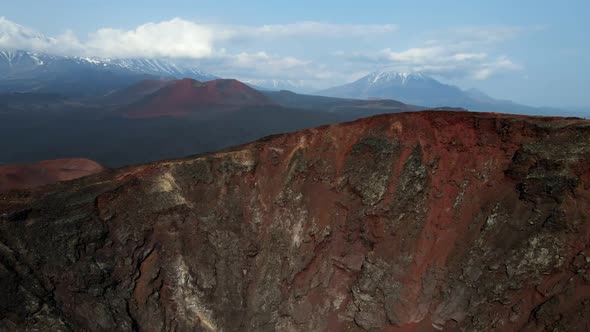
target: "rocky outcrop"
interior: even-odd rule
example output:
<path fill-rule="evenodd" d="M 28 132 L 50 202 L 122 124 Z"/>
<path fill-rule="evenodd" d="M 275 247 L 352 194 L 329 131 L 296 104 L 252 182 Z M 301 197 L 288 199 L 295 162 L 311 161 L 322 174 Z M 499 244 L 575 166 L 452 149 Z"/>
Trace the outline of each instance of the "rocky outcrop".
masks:
<path fill-rule="evenodd" d="M 0 165 L 0 192 L 4 192 L 17 189 L 28 189 L 63 181 L 67 181 L 94 174 L 104 171 L 103 167 L 97 163 L 91 160 L 78 158 L 69 159 L 47 160 L 29 164 Z"/>
<path fill-rule="evenodd" d="M 456 331 L 495 331 L 590 330 L 590 222 L 590 122 L 577 119 L 543 118 L 441 111 L 386 115 L 269 138 L 223 152 L 117 170 L 28 192 L 15 192 L 0 196 L 0 328 L 6 330 L 175 331 Z"/>

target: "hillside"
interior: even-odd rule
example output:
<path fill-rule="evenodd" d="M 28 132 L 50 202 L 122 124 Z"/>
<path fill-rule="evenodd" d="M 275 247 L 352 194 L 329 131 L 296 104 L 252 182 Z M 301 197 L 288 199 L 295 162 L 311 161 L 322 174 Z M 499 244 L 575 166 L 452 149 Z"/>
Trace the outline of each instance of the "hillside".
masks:
<path fill-rule="evenodd" d="M 36 190 L 0 195 L 0 283 L 0 330 L 176 331 L 435 331 L 543 331 L 582 331 L 590 329 L 590 240 L 590 122 L 578 119 L 529 117 L 497 114 L 439 111 L 384 115 L 267 138 L 229 150 L 182 159 L 130 167 Z"/>

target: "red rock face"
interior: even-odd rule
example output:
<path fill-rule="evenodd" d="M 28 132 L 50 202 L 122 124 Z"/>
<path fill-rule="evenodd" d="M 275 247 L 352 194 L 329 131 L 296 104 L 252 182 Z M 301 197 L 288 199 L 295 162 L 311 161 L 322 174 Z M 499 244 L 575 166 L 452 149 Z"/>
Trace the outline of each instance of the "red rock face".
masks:
<path fill-rule="evenodd" d="M 48 160 L 30 164 L 4 165 L 0 166 L 0 192 L 4 192 L 16 189 L 26 189 L 38 187 L 58 182 L 71 180 L 90 175 L 95 174 L 104 170 L 102 166 L 95 162 L 87 159 L 62 159 L 58 160 Z"/>
<path fill-rule="evenodd" d="M 16 193 L 0 197 L 0 276 L 3 287 L 0 299 L 0 326 L 9 329 L 120 331 L 204 330 L 235 331 L 541 331 L 546 330 L 581 331 L 590 330 L 590 219 L 590 121 L 441 111 L 389 115 L 271 137 L 235 149 L 197 157 L 128 168 L 94 176 L 31 193 Z"/>
<path fill-rule="evenodd" d="M 125 111 L 125 116 L 133 118 L 147 118 L 165 116 L 171 116 L 180 117 L 206 110 L 217 109 L 233 110 L 243 106 L 262 105 L 267 105 L 272 103 L 261 93 L 236 80 L 226 79 L 220 79 L 203 83 L 192 79 L 183 79 L 174 82 L 164 87 L 138 103 L 130 106 Z"/>

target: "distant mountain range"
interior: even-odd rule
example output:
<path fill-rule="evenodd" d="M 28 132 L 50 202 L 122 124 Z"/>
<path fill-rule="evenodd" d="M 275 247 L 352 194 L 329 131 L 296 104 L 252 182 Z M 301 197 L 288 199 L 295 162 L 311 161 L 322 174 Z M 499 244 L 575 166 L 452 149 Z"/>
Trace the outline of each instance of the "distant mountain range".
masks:
<path fill-rule="evenodd" d="M 316 92 L 316 95 L 345 98 L 364 99 L 394 99 L 405 103 L 430 107 L 460 107 L 475 111 L 482 111 L 538 115 L 548 115 L 581 116 L 580 112 L 571 110 L 541 107 L 535 107 L 518 104 L 508 100 L 496 99 L 476 89 L 463 90 L 455 86 L 442 83 L 431 77 L 418 73 L 406 73 L 382 71 L 370 74 L 351 83 Z"/>
<path fill-rule="evenodd" d="M 107 95 L 147 79 L 158 81 L 183 78 L 189 78 L 204 82 L 218 79 L 218 77 L 192 66 L 183 65 L 172 60 L 160 59 L 108 59 L 93 57 L 58 56 L 44 53 L 23 51 L 0 51 L 0 93 L 29 92 L 61 95 L 71 97 L 94 97 Z M 419 73 L 407 73 L 380 71 L 368 75 L 353 82 L 314 93 L 315 95 L 350 99 L 388 99 L 400 101 L 407 104 L 429 107 L 458 107 L 476 111 L 484 111 L 536 115 L 554 115 L 588 117 L 588 111 L 581 109 L 562 109 L 522 105 L 508 100 L 496 99 L 476 89 L 463 90 L 456 86 L 442 83 L 432 77 Z M 294 91 L 300 93 L 310 93 L 314 90 L 305 81 L 268 79 L 262 80 L 246 80 L 245 83 L 259 91 Z"/>
<path fill-rule="evenodd" d="M 116 59 L 76 56 L 62 56 L 53 54 L 23 50 L 0 50 L 0 93 L 20 93 L 53 94 L 82 99 L 89 98 L 101 98 L 129 87 L 136 83 L 149 80 L 138 92 L 138 96 L 128 93 L 122 94 L 124 98 L 135 98 L 162 85 L 166 85 L 166 80 L 187 78 L 205 82 L 220 78 L 184 61 L 176 59 L 154 59 L 148 58 Z M 429 107 L 458 107 L 476 111 L 486 111 L 535 115 L 590 116 L 590 110 L 581 108 L 562 108 L 534 107 L 518 104 L 509 100 L 496 99 L 477 89 L 465 90 L 453 85 L 445 84 L 429 76 L 419 73 L 406 73 L 386 71 L 379 71 L 368 75 L 353 82 L 317 92 L 307 81 L 297 80 L 271 79 L 257 79 L 243 80 L 247 85 L 261 91 L 276 92 L 285 90 L 300 93 L 314 93 L 315 95 L 351 99 L 388 99 L 400 101 L 407 104 Z M 5 20 L 3 27 L 0 23 L 0 40 L 26 40 L 31 45 L 53 45 L 57 40 Z M 309 97 L 302 97 L 297 99 L 304 104 L 312 101 L 313 106 L 318 101 Z M 112 95 L 110 101 L 118 103 L 123 100 L 115 100 L 118 95 Z M 277 95 L 286 100 L 290 100 L 291 95 Z M 341 104 L 338 100 L 335 105 Z"/>
<path fill-rule="evenodd" d="M 420 109 L 390 100 L 356 100 L 316 96 L 302 95 L 287 91 L 258 91 L 237 80 L 229 79 L 219 79 L 203 82 L 192 79 L 171 80 L 165 79 L 148 79 L 110 93 L 90 98 L 73 98 L 56 94 L 33 92 L 0 93 L 0 161 L 6 163 L 25 163 L 48 159 L 83 157 L 94 160 L 108 167 L 114 167 L 163 159 L 175 158 L 246 143 L 264 136 L 357 119 L 378 114 L 404 112 Z"/>
<path fill-rule="evenodd" d="M 56 93 L 69 96 L 96 96 L 115 91 L 147 79 L 174 79 L 189 78 L 205 82 L 220 78 L 192 66 L 182 65 L 175 61 L 162 59 L 107 59 L 95 57 L 69 57 L 52 55 L 45 53 L 22 51 L 0 51 L 0 93 L 13 92 L 27 92 Z M 310 93 L 316 90 L 303 81 L 274 79 L 252 79 L 243 82 L 258 90 L 267 91 L 289 90 L 301 93 Z"/>
<path fill-rule="evenodd" d="M 89 95 L 100 95 L 129 85 L 148 78 L 191 78 L 204 81 L 216 79 L 216 76 L 203 72 L 193 67 L 183 66 L 170 61 L 158 59 L 105 59 L 89 57 L 68 57 L 24 51 L 0 51 L 0 92 L 32 92 L 55 93 L 72 96 Z"/>

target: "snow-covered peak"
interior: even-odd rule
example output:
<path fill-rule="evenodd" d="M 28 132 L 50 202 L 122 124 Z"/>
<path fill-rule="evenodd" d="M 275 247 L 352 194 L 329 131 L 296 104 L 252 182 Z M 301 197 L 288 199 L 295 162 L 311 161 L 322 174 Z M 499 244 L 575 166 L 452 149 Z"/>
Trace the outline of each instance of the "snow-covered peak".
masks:
<path fill-rule="evenodd" d="M 404 85 L 413 80 L 418 81 L 430 80 L 429 77 L 420 73 L 403 72 L 387 71 L 380 71 L 369 74 L 365 79 L 371 84 L 394 83 Z"/>

